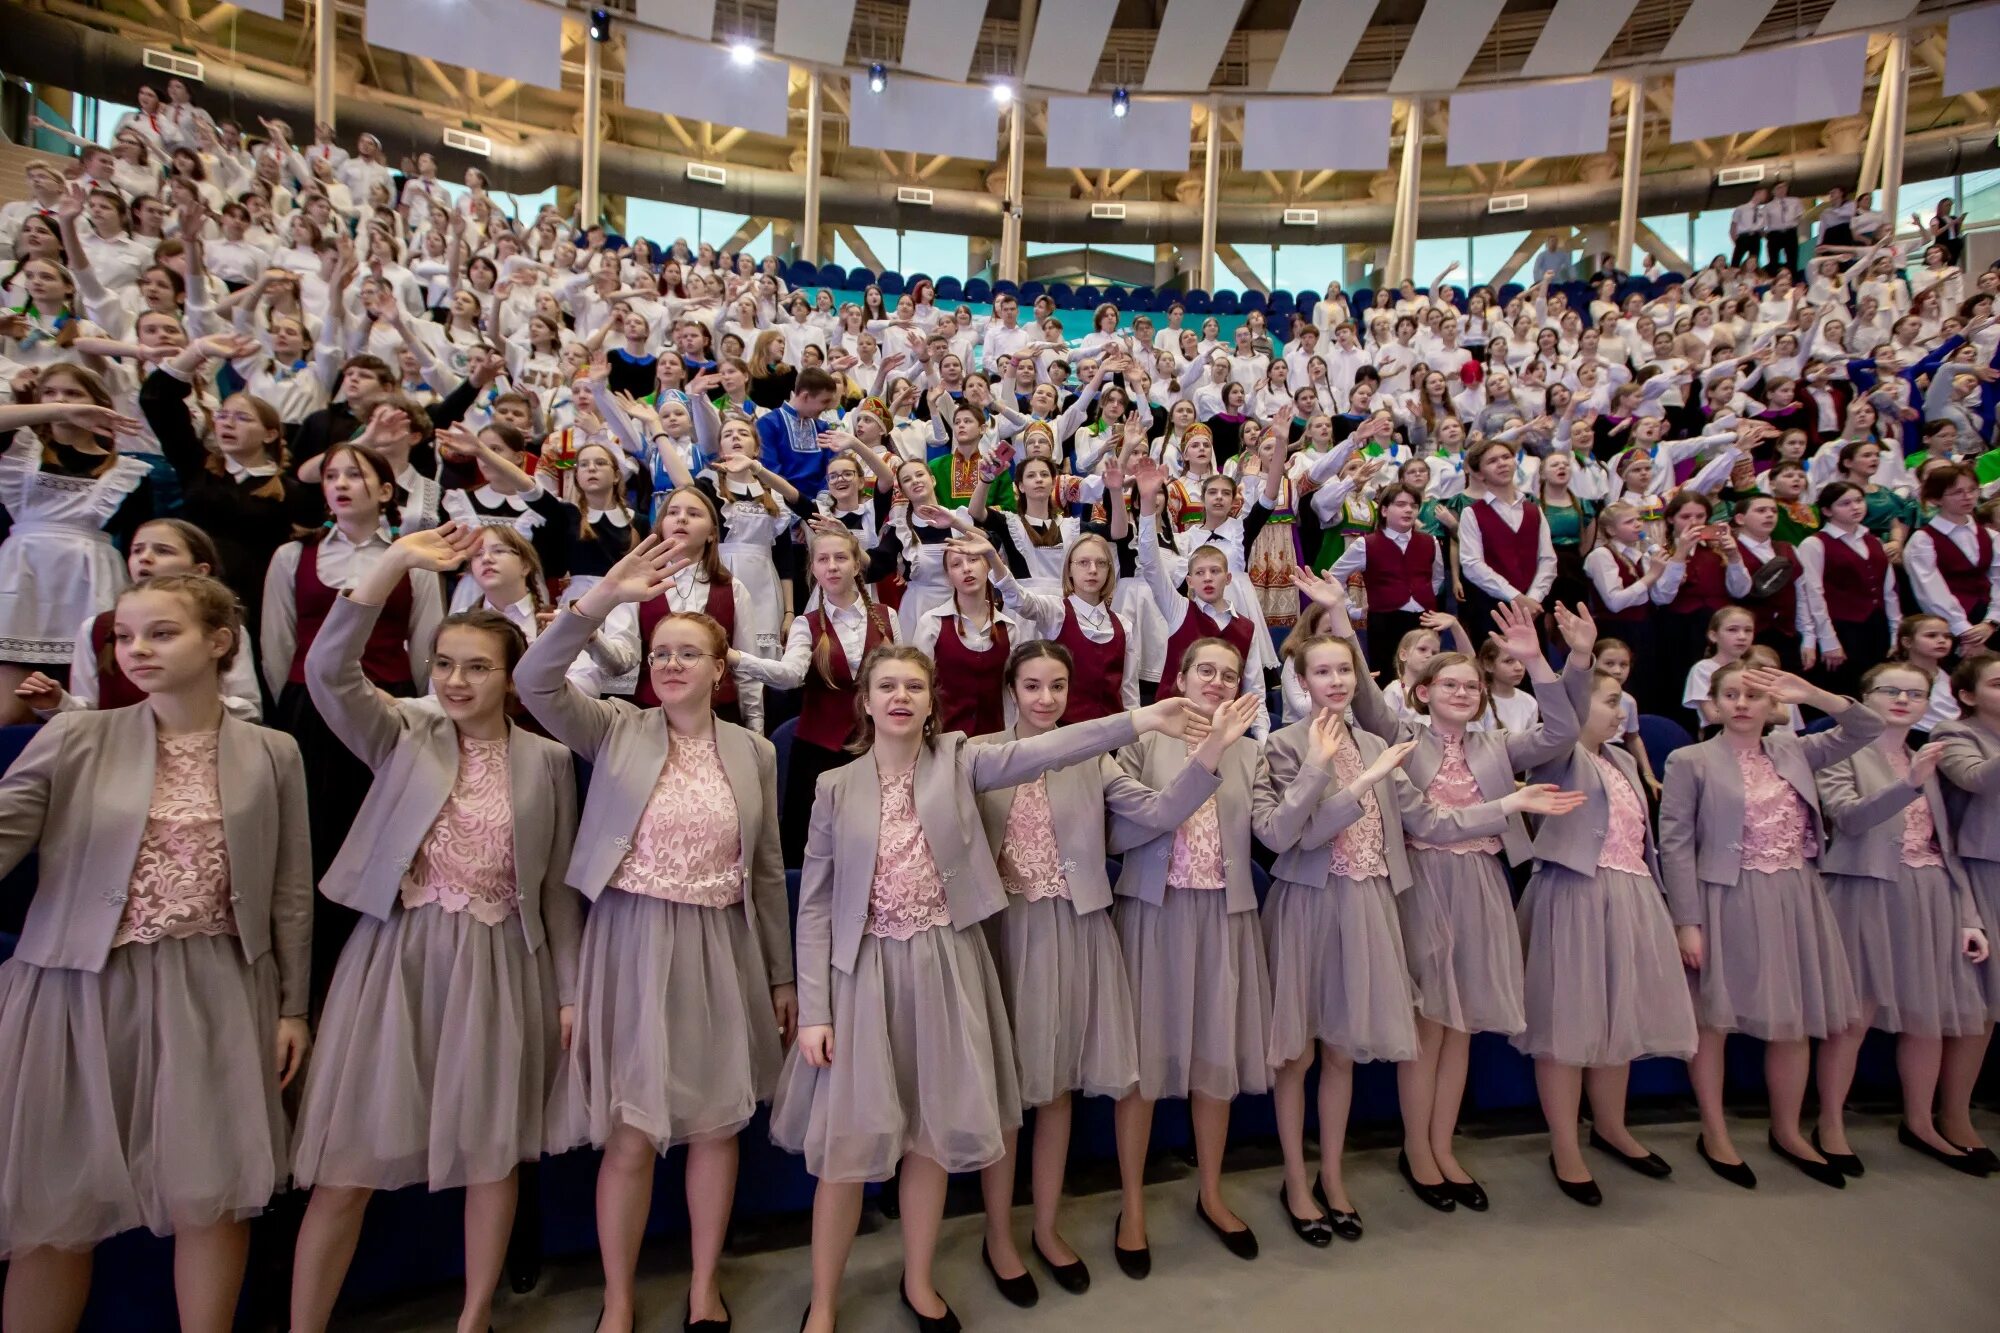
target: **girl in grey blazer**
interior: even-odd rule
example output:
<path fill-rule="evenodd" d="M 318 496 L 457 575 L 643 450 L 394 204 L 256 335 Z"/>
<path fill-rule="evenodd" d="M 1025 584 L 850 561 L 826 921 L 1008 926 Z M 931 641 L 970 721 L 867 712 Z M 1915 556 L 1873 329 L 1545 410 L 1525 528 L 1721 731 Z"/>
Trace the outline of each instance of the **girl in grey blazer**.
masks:
<path fill-rule="evenodd" d="M 1007 896 L 981 826 L 976 793 L 1019 784 L 1133 741 L 1140 733 L 1180 727 L 1187 701 L 1175 699 L 1010 743 L 972 744 L 960 733 L 935 734 L 932 664 L 918 649 L 891 644 L 871 651 L 857 679 L 863 712 L 858 760 L 819 777 L 797 910 L 800 1036 L 783 1073 L 770 1121 L 773 1141 L 804 1156 L 818 1183 L 814 1206 L 814 1296 L 802 1326 L 811 1333 L 831 1333 L 865 1183 L 899 1174 L 905 1267 L 900 1296 L 927 1331 L 959 1326 L 931 1280 L 948 1172 L 982 1170 L 1000 1160 L 1021 1113 L 1018 1079 L 998 976 L 979 923 L 1005 908 Z"/>
<path fill-rule="evenodd" d="M 62 713 L 37 734 L 0 783 L 0 874 L 39 848 L 41 872 L 16 952 L 0 970 L 0 1240 L 10 1262 L 5 1303 L 9 1327 L 74 1329 L 89 1293 L 92 1249 L 99 1240 L 141 1226 L 175 1237 L 180 1326 L 214 1331 L 229 1327 L 241 1282 L 249 1217 L 260 1211 L 286 1175 L 287 1126 L 279 1095 L 305 1059 L 311 916 L 310 852 L 302 763 L 292 738 L 228 716 L 220 698 L 220 677 L 239 645 L 234 596 L 206 576 L 168 574 L 125 592 L 114 607 L 118 665 L 148 698 L 125 709 Z"/>
<path fill-rule="evenodd" d="M 325 723 L 375 775 L 350 832 L 320 884 L 324 895 L 361 915 L 340 956 L 324 1009 L 319 1050 L 308 1074 L 294 1150 L 294 1177 L 314 1189 L 299 1234 L 292 1288 L 292 1328 L 318 1333 L 330 1318 L 372 1191 L 425 1183 L 432 1191 L 465 1186 L 466 1263 L 463 1324 L 484 1327 L 511 1233 L 520 1163 L 538 1161 L 544 1146 L 544 1105 L 575 1005 L 579 905 L 563 879 L 575 826 L 574 783 L 563 747 L 509 722 L 510 671 L 526 646 L 516 626 L 489 611 L 446 617 L 431 647 L 431 701 L 393 700 L 364 675 L 363 656 L 385 602 L 405 581 L 453 569 L 477 548 L 479 530 L 451 524 L 401 537 L 333 604 L 307 656 L 307 686 Z"/>
<path fill-rule="evenodd" d="M 1823 1183 L 1840 1188 L 1845 1178 L 1804 1138 L 1799 1123 L 1810 1061 L 1810 1040 L 1840 1033 L 1861 1016 L 1852 975 L 1817 868 L 1818 855 L 1829 839 L 1813 774 L 1861 750 L 1882 731 L 1881 716 L 1791 675 L 1737 663 L 1720 668 L 1710 682 L 1711 711 L 1722 730 L 1709 741 L 1680 749 L 1668 760 L 1659 819 L 1659 851 L 1663 877 L 1698 1020 L 1698 1048 L 1689 1068 L 1703 1122 L 1696 1150 L 1721 1177 L 1746 1188 L 1756 1183 L 1730 1139 L 1722 1101 L 1726 1035 L 1738 1031 L 1764 1039 L 1772 1120 L 1769 1142 L 1773 1152 Z M 1766 728 L 1783 715 L 1773 710 L 1806 703 L 1839 720 L 1835 729 L 1801 736 Z"/>
<path fill-rule="evenodd" d="M 1951 687 L 1962 717 L 1936 728 L 1932 738 L 1942 744 L 1938 766 L 1952 840 L 1990 944 L 2000 930 L 2000 656 L 1985 652 L 1965 658 L 1952 673 Z M 1938 1127 L 1948 1142 L 1969 1152 L 1992 1171 L 2000 1171 L 2000 1160 L 1977 1133 L 1970 1118 L 1970 1101 L 2000 1009 L 2000 962 L 1990 961 L 1978 969 L 1988 1020 L 1981 1035 L 1947 1041 L 1940 1078 Z"/>

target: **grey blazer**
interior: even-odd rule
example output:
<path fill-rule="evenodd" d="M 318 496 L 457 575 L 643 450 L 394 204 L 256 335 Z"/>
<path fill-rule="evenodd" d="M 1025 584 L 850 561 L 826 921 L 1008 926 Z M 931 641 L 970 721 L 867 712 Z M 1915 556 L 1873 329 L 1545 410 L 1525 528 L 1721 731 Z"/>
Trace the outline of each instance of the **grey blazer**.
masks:
<path fill-rule="evenodd" d="M 1328 882 L 1333 837 L 1362 817 L 1362 801 L 1341 787 L 1328 794 L 1336 779 L 1331 772 L 1304 762 L 1311 720 L 1306 718 L 1271 734 L 1258 760 L 1252 803 L 1252 822 L 1258 839 L 1278 854 L 1272 872 L 1275 879 L 1316 887 Z M 1447 842 L 1501 834 L 1507 821 L 1497 800 L 1455 811 L 1428 802 L 1400 769 L 1377 782 L 1373 792 L 1383 822 L 1385 859 L 1393 891 L 1400 893 L 1412 883 L 1405 841 L 1405 830 L 1426 841 Z M 1354 728 L 1351 733 L 1365 767 L 1381 754 L 1388 744 L 1373 733 Z"/>
<path fill-rule="evenodd" d="M 1734 885 L 1740 880 L 1744 797 L 1739 765 L 1725 735 L 1677 750 L 1668 760 L 1659 817 L 1659 855 L 1671 913 L 1676 925 L 1702 925 L 1700 883 Z M 1843 713 L 1836 728 L 1802 736 L 1776 730 L 1764 736 L 1764 749 L 1778 772 L 1805 802 L 1823 848 L 1829 840 L 1813 773 L 1858 752 L 1881 734 L 1883 719 L 1866 707 L 1856 703 Z"/>
<path fill-rule="evenodd" d="M 121 918 L 153 794 L 157 738 L 153 710 L 144 703 L 119 710 L 61 712 L 34 736 L 0 783 L 0 875 L 40 846 L 39 879 L 14 956 L 37 967 L 101 971 Z M 224 714 L 218 737 L 218 778 L 231 880 L 231 907 L 243 956 L 252 963 L 274 950 L 279 973 L 281 1015 L 302 1017 L 307 1011 L 312 925 L 312 878 L 309 829 L 302 760 L 293 737 Z"/>
<path fill-rule="evenodd" d="M 567 871 L 567 882 L 594 903 L 624 858 L 668 758 L 670 734 L 664 713 L 657 707 L 642 709 L 620 699 L 593 699 L 570 684 L 566 672 L 602 622 L 566 608 L 530 647 L 514 671 L 515 686 L 529 712 L 560 742 L 591 761 L 593 770 Z M 719 719 L 713 724 L 717 753 L 734 797 L 745 878 L 743 905 L 773 987 L 792 982 L 792 954 L 788 896 L 779 840 L 775 749 L 769 739 Z"/>
<path fill-rule="evenodd" d="M 1560 756 L 1575 743 L 1580 732 L 1579 711 L 1588 707 L 1592 670 L 1589 660 L 1573 654 L 1555 682 L 1533 684 L 1541 721 L 1526 731 L 1467 732 L 1464 737 L 1466 760 L 1486 801 L 1496 801 L 1515 789 L 1514 773 L 1530 770 Z M 1351 707 L 1358 727 L 1388 741 L 1415 739 L 1420 743 L 1401 769 L 1418 793 L 1426 792 L 1441 766 L 1444 741 L 1431 727 L 1400 721 L 1369 672 L 1363 671 Z M 1534 850 L 1524 819 L 1517 814 L 1508 816 L 1500 834 L 1509 863 L 1526 864 Z"/>
<path fill-rule="evenodd" d="M 1600 770 L 1582 743 L 1530 770 L 1530 782 L 1555 784 L 1564 791 L 1581 791 L 1587 798 L 1583 806 L 1567 815 L 1538 819 L 1532 848 L 1536 859 L 1558 865 L 1579 875 L 1594 878 L 1598 872 L 1603 841 L 1608 832 L 1610 803 Z M 1638 773 L 1636 760 L 1622 745 L 1606 744 L 1600 752 L 1616 767 L 1637 797 L 1642 813 L 1648 809 L 1647 795 Z M 1661 866 L 1649 816 L 1641 821 L 1645 824 L 1644 856 L 1649 871 L 1656 883 L 1661 881 Z"/>
<path fill-rule="evenodd" d="M 1959 907 L 1961 926 L 1979 928 L 1981 924 L 1969 882 L 1955 846 L 1941 784 L 1933 774 L 1919 792 L 1896 774 L 1878 746 L 1869 745 L 1845 759 L 1820 769 L 1816 775 L 1822 808 L 1831 836 L 1820 858 L 1821 872 L 1896 882 L 1901 862 L 1902 814 L 1920 795 L 1928 804 L 1946 869 Z"/>
<path fill-rule="evenodd" d="M 1251 806 L 1258 752 L 1257 742 L 1245 736 L 1226 750 L 1217 775 L 1216 798 L 1226 882 L 1226 905 L 1229 913 L 1255 911 L 1257 903 L 1252 875 Z M 1176 828 L 1130 840 L 1114 892 L 1158 906 L 1164 899 Z M 1155 733 L 1139 739 L 1118 755 L 1119 765 L 1145 785 L 1164 790 L 1187 765 L 1189 748 L 1184 741 Z"/>
<path fill-rule="evenodd" d="M 1131 742 L 1137 733 L 1131 713 L 1121 713 L 1023 740 L 975 745 L 959 732 L 946 733 L 920 749 L 914 779 L 915 808 L 941 879 L 953 928 L 966 929 L 1006 907 L 1006 896 L 987 841 L 976 793 L 1021 784 L 1046 771 L 1066 767 Z M 805 851 L 797 918 L 798 990 L 801 1025 L 823 1025 L 832 1022 L 831 971 L 853 972 L 868 917 L 880 824 L 881 778 L 873 751 L 819 777 Z"/>
<path fill-rule="evenodd" d="M 330 729 L 375 776 L 347 837 L 319 885 L 327 898 L 385 921 L 396 908 L 402 882 L 453 789 L 458 772 L 459 740 L 456 725 L 430 702 L 389 699 L 365 679 L 360 655 L 382 609 L 338 596 L 308 654 L 305 668 L 309 692 Z M 509 724 L 508 753 L 518 915 L 530 952 L 549 946 L 561 1004 L 574 1001 L 581 907 L 563 878 L 576 826 L 575 777 L 567 752 L 557 743 Z"/>
<path fill-rule="evenodd" d="M 1110 907 L 1114 898 L 1105 867 L 1107 854 L 1122 854 L 1134 846 L 1179 827 L 1215 792 L 1221 779 L 1194 762 L 1187 763 L 1164 791 L 1156 791 L 1129 775 L 1109 756 L 1101 755 L 1045 774 L 1056 843 L 1073 908 L 1080 916 Z M 981 791 L 975 798 L 997 863 L 1018 785 Z M 1017 729 L 1011 729 L 976 739 L 975 743 L 1016 741 Z M 1106 826 L 1107 809 L 1115 818 L 1108 838 Z"/>
<path fill-rule="evenodd" d="M 1964 858 L 2000 863 L 2000 802 L 1993 798 L 2000 793 L 2000 736 L 1975 721 L 1965 719 L 1944 723 L 1932 733 L 1932 740 L 1946 744 L 1937 768 L 1944 780 L 1943 793 L 1956 854 Z"/>

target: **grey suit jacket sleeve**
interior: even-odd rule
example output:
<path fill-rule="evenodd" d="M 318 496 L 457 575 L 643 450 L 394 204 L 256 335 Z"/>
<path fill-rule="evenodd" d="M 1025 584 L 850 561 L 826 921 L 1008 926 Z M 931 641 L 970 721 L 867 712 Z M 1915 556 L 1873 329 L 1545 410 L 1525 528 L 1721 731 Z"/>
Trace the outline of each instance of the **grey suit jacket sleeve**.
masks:
<path fill-rule="evenodd" d="M 0 875 L 10 872 L 39 844 L 48 812 L 53 777 L 72 714 L 60 713 L 41 728 L 31 739 L 0 781 Z"/>
<path fill-rule="evenodd" d="M 1885 725 L 1881 717 L 1865 705 L 1856 703 L 1838 716 L 1838 725 L 1830 730 L 1806 735 L 1799 738 L 1798 745 L 1810 768 L 1816 772 L 1839 762 L 1860 751 L 1880 735 Z"/>
<path fill-rule="evenodd" d="M 795 973 L 785 870 L 781 852 L 775 767 L 775 750 L 765 743 L 756 746 L 763 811 L 757 846 L 750 850 L 750 892 L 754 895 L 760 944 L 766 963 L 769 982 L 773 987 L 793 983 Z"/>
<path fill-rule="evenodd" d="M 1983 758 L 1979 745 L 1968 735 L 1950 734 L 1939 738 L 1945 745 L 1938 763 L 1939 772 L 1955 787 L 1973 795 L 1991 795 L 2000 792 L 2000 753 L 1989 759 Z"/>
<path fill-rule="evenodd" d="M 382 606 L 357 603 L 344 594 L 337 597 L 308 653 L 305 672 L 309 693 L 332 731 L 352 753 L 372 770 L 380 769 L 391 758 L 404 730 L 393 706 L 364 675 L 361 660 L 364 647 L 381 614 Z"/>
<path fill-rule="evenodd" d="M 1505 835 L 1509 817 L 1501 801 L 1487 801 L 1461 808 L 1447 808 L 1430 801 L 1399 768 L 1391 775 L 1405 836 L 1440 845 L 1467 841 L 1481 837 Z"/>
<path fill-rule="evenodd" d="M 1360 801 L 1343 788 L 1330 799 L 1323 800 L 1333 776 L 1325 770 L 1299 760 L 1286 745 L 1268 745 L 1259 753 L 1252 793 L 1252 828 L 1259 841 L 1278 853 L 1298 847 L 1318 848 L 1360 816 Z"/>
<path fill-rule="evenodd" d="M 838 770 L 819 778 L 804 854 L 796 926 L 796 980 L 800 1027 L 831 1025 L 831 935 L 834 877 L 833 789 Z"/>
<path fill-rule="evenodd" d="M 1668 757 L 1659 814 L 1658 852 L 1670 912 L 1675 926 L 1704 924 L 1698 880 L 1696 845 L 1697 796 L 1695 766 L 1685 749 Z"/>
<path fill-rule="evenodd" d="M 563 609 L 552 624 L 528 648 L 513 672 L 513 679 L 524 706 L 552 736 L 573 751 L 591 758 L 599 752 L 621 705 L 589 697 L 571 685 L 567 673 L 591 637 L 605 622 L 581 614 L 572 607 Z"/>
<path fill-rule="evenodd" d="M 1509 761 L 1515 773 L 1530 769 L 1568 752 L 1580 735 L 1579 714 L 1573 702 L 1571 677 L 1579 678 L 1586 698 L 1591 668 L 1573 654 L 1558 680 L 1546 683 L 1534 683 L 1533 690 L 1540 709 L 1540 721 L 1526 732 L 1505 732 Z"/>
<path fill-rule="evenodd" d="M 571 857 L 578 815 L 574 777 L 565 755 L 554 783 L 552 817 L 554 824 L 549 857 L 539 895 L 544 933 L 557 980 L 559 1005 L 574 1004 L 576 997 L 582 916 L 581 895 L 565 881 Z"/>
<path fill-rule="evenodd" d="M 1126 774 L 1110 756 L 1103 756 L 1098 762 L 1106 809 L 1110 816 L 1106 847 L 1111 854 L 1119 854 L 1148 843 L 1183 824 L 1220 787 L 1220 773 L 1212 773 L 1191 759 L 1164 789 L 1157 792 L 1143 782 Z"/>
<path fill-rule="evenodd" d="M 1815 771 L 1815 779 L 1823 816 L 1837 833 L 1844 836 L 1860 835 L 1898 814 L 1923 795 L 1921 790 L 1904 781 L 1893 782 L 1870 795 L 1863 796 L 1851 761 L 1843 761 Z"/>
<path fill-rule="evenodd" d="M 1137 739 L 1136 724 L 1128 711 L 1083 723 L 1059 727 L 1038 737 L 1018 741 L 962 745 L 958 752 L 975 792 L 1021 785 L 1052 769 L 1060 768 L 1129 745 Z"/>
<path fill-rule="evenodd" d="M 1387 744 L 1396 744 L 1401 726 L 1397 713 L 1388 703 L 1372 672 L 1363 669 L 1359 674 L 1355 691 L 1349 704 L 1355 723 L 1360 729 L 1375 735 Z"/>
<path fill-rule="evenodd" d="M 309 814 L 302 760 L 295 741 L 288 735 L 273 733 L 269 736 L 277 778 L 280 830 L 270 913 L 273 948 L 279 971 L 281 1016 L 306 1017 L 309 1002 L 313 916 L 313 882 Z"/>

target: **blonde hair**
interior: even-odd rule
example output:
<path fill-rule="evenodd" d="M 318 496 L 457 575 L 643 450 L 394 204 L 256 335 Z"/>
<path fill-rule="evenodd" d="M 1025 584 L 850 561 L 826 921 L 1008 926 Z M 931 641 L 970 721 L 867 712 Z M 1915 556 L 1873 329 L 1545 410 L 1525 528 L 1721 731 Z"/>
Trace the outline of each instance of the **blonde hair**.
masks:
<path fill-rule="evenodd" d="M 900 662 L 919 667 L 934 695 L 936 683 L 935 665 L 928 655 L 911 644 L 885 643 L 870 651 L 863 661 L 857 676 L 854 705 L 856 717 L 856 734 L 846 748 L 856 755 L 868 753 L 875 741 L 874 721 L 867 712 L 866 703 L 869 685 L 876 670 L 888 662 Z M 934 743 L 938 722 L 934 701 L 923 722 L 923 741 L 927 747 Z"/>
<path fill-rule="evenodd" d="M 118 594 L 117 602 L 140 593 L 163 593 L 178 596 L 185 603 L 205 634 L 224 628 L 230 632 L 230 645 L 216 664 L 218 675 L 232 665 L 242 644 L 241 607 L 235 595 L 228 587 L 209 575 L 190 573 L 156 575 L 127 587 Z"/>
<path fill-rule="evenodd" d="M 1072 576 L 1072 564 L 1078 552 L 1088 543 L 1094 543 L 1102 547 L 1107 560 L 1106 582 L 1101 594 L 1102 604 L 1109 607 L 1117 583 L 1118 571 L 1116 554 L 1108 538 L 1094 532 L 1085 532 L 1071 545 L 1063 564 L 1062 587 L 1065 598 L 1075 594 Z"/>

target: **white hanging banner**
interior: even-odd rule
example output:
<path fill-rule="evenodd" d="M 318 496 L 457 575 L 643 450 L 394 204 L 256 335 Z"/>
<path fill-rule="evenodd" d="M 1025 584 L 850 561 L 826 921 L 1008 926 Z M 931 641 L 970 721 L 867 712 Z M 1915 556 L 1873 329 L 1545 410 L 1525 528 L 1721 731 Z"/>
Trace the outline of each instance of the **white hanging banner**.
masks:
<path fill-rule="evenodd" d="M 1381 170 L 1388 167 L 1394 103 L 1390 98 L 1252 99 L 1245 101 L 1241 164 L 1243 170 Z"/>
<path fill-rule="evenodd" d="M 1944 93 L 1950 97 L 2000 86 L 2000 5 L 1952 15 L 1949 21 L 1944 78 Z"/>
<path fill-rule="evenodd" d="M 1131 98 L 1125 117 L 1114 116 L 1111 96 L 1052 97 L 1048 100 L 1046 165 L 1056 168 L 1127 169 L 1186 171 L 1189 165 L 1192 103 L 1184 100 L 1154 101 Z"/>
<path fill-rule="evenodd" d="M 789 65 L 783 61 L 760 57 L 741 66 L 715 46 L 631 27 L 626 28 L 626 77 L 623 101 L 635 108 L 741 128 L 781 138 L 789 133 Z"/>
<path fill-rule="evenodd" d="M 890 74 L 881 93 L 870 92 L 867 75 L 851 75 L 849 91 L 849 141 L 855 147 L 942 155 L 984 161 L 996 159 L 999 108 L 985 87 L 936 83 Z"/>
<path fill-rule="evenodd" d="M 1674 72 L 1672 140 L 1682 142 L 1772 127 L 1781 127 L 1856 114 L 1861 106 L 1868 38 L 1865 33 L 1749 52 L 1735 57 L 1680 66 Z"/>
<path fill-rule="evenodd" d="M 1611 79 L 1582 79 L 1453 94 L 1448 105 L 1447 161 L 1449 166 L 1603 153 L 1608 143 L 1612 88 Z"/>
<path fill-rule="evenodd" d="M 379 0 L 366 8 L 365 39 L 372 44 L 544 88 L 560 89 L 562 8 L 536 0 Z"/>

